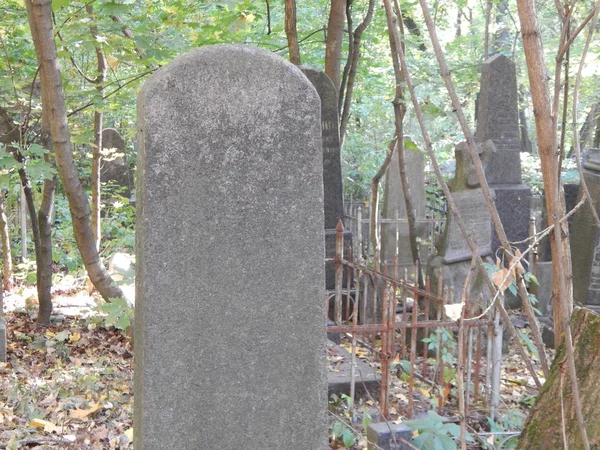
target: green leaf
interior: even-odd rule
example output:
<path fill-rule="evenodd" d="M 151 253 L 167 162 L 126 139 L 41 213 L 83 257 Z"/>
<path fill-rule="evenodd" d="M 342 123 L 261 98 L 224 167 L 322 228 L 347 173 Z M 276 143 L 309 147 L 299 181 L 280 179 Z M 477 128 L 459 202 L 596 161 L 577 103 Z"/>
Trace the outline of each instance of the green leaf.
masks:
<path fill-rule="evenodd" d="M 54 339 L 58 342 L 62 342 L 66 341 L 69 337 L 70 336 L 70 332 L 65 330 L 55 334 Z"/>
<path fill-rule="evenodd" d="M 340 421 L 336 421 L 334 424 L 332 431 L 333 437 L 334 439 L 342 435 L 344 428 L 344 426 L 342 422 Z"/>
<path fill-rule="evenodd" d="M 71 2 L 71 0 L 52 0 L 52 10 L 55 11 L 61 8 L 68 6 Z"/>
<path fill-rule="evenodd" d="M 345 428 L 342 434 L 342 441 L 345 447 L 349 448 L 354 444 L 355 440 L 353 432 L 348 428 Z"/>

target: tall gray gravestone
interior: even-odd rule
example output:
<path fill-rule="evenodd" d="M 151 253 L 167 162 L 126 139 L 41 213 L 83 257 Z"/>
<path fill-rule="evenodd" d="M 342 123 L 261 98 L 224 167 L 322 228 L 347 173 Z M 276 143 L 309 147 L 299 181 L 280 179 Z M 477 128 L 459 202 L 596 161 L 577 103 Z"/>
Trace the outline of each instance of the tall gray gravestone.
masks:
<path fill-rule="evenodd" d="M 522 183 L 520 159 L 521 143 L 518 116 L 518 95 L 515 65 L 511 60 L 502 55 L 495 55 L 487 60 L 482 66 L 482 73 L 477 113 L 477 126 L 474 141 L 481 143 L 491 140 L 496 148 L 487 165 L 485 173 L 490 187 L 494 190 L 496 207 L 509 242 L 519 242 L 528 239 L 531 198 L 531 190 Z M 501 244 L 493 230 L 492 252 L 495 253 Z M 522 252 L 528 247 L 525 242 L 516 245 Z"/>
<path fill-rule="evenodd" d="M 225 45 L 200 48 L 171 62 L 147 80 L 138 98 L 138 181 L 137 185 L 135 367 L 134 441 L 137 450 L 327 449 L 326 350 L 325 346 L 323 200 L 320 103 L 315 89 L 295 66 L 269 52 L 248 46 Z"/>
<path fill-rule="evenodd" d="M 337 90 L 329 77 L 323 72 L 307 66 L 299 66 L 300 69 L 314 86 L 321 101 L 321 125 L 323 156 L 324 215 L 326 258 L 330 259 L 335 258 L 336 244 L 336 233 L 335 229 L 339 220 L 344 220 L 342 171 L 341 170 L 341 145 L 339 131 L 338 98 Z M 331 290 L 335 288 L 335 264 L 332 260 L 326 263 L 326 287 Z M 352 244 L 352 235 L 350 231 L 344 231 L 344 250 L 346 257 Z"/>
<path fill-rule="evenodd" d="M 600 306 L 600 231 L 595 225 L 593 215 L 589 206 L 585 205 L 575 213 L 570 229 L 571 235 L 571 255 L 572 259 L 574 300 L 581 304 Z M 589 149 L 584 163 L 583 174 L 597 213 L 600 214 L 600 149 Z M 584 194 L 580 191 L 580 200 Z"/>
<path fill-rule="evenodd" d="M 108 128 L 103 130 L 102 135 L 102 139 L 103 155 L 101 169 L 101 182 L 106 183 L 112 182 L 124 188 L 123 196 L 130 197 L 133 189 L 133 178 L 126 161 L 125 156 L 125 142 L 121 135 L 114 129 Z"/>
<path fill-rule="evenodd" d="M 414 273 L 413 260 L 409 236 L 408 223 L 383 222 L 381 233 L 381 251 L 383 264 L 387 267 L 388 273 L 392 275 L 397 253 L 398 267 L 402 274 L 405 268 Z M 409 187 L 412 204 L 415 210 L 417 236 L 425 240 L 427 231 L 427 223 L 425 219 L 426 210 L 424 160 L 423 154 L 417 150 L 405 148 L 405 160 L 407 180 Z M 383 219 L 396 219 L 407 220 L 407 214 L 405 198 L 400 177 L 398 154 L 395 153 L 386 172 L 384 190 L 384 201 L 382 215 Z"/>

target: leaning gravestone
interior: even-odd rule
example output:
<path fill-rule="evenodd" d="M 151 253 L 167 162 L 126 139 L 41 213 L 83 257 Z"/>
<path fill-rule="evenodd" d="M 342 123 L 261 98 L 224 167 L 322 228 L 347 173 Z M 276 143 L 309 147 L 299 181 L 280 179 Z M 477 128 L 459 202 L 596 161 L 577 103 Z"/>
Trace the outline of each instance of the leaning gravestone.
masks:
<path fill-rule="evenodd" d="M 585 205 L 575 213 L 571 228 L 571 251 L 572 259 L 574 300 L 580 304 L 593 305 L 600 305 L 600 231 L 595 225 L 593 216 L 589 205 Z M 584 164 L 583 175 L 593 201 L 596 212 L 600 214 L 600 149 L 589 149 Z M 579 199 L 583 197 L 583 192 L 579 193 Z"/>
<path fill-rule="evenodd" d="M 316 90 L 296 67 L 270 52 L 246 46 L 225 45 L 202 48 L 175 59 L 147 81 L 138 98 L 139 155 L 138 162 L 136 253 L 135 398 L 134 428 L 136 450 L 259 449 L 327 449 L 325 315 L 323 305 L 324 266 L 323 201 L 320 106 Z"/>
<path fill-rule="evenodd" d="M 411 249 L 408 222 L 396 223 L 397 219 L 407 221 L 407 214 L 405 198 L 400 177 L 398 155 L 395 151 L 385 176 L 384 199 L 382 218 L 392 220 L 381 224 L 381 252 L 383 264 L 387 269 L 387 273 L 392 275 L 395 267 L 395 262 L 397 254 L 397 264 L 400 276 L 406 268 L 410 274 L 414 274 L 414 260 Z M 414 208 L 416 221 L 415 226 L 417 237 L 426 240 L 427 226 L 425 219 L 425 190 L 424 155 L 417 149 L 412 149 L 413 145 L 405 145 L 405 160 L 406 172 L 412 204 Z"/>
<path fill-rule="evenodd" d="M 123 188 L 122 195 L 129 198 L 133 189 L 133 178 L 126 161 L 125 156 L 125 142 L 117 130 L 109 128 L 102 131 L 102 141 L 103 153 L 101 169 L 101 183 L 107 183 L 112 182 Z"/>
<path fill-rule="evenodd" d="M 467 233 L 477 246 L 479 256 L 485 259 L 489 257 L 492 251 L 492 228 L 491 219 L 482 190 L 475 175 L 475 170 L 467 150 L 465 143 L 459 143 L 455 149 L 456 168 L 454 177 L 449 183 L 449 187 L 456 206 L 464 223 Z M 471 266 L 472 252 L 467 242 L 459 229 L 456 219 L 452 213 L 448 211 L 446 224 L 444 230 L 443 236 L 437 244 L 438 256 L 433 258 L 430 266 L 435 286 L 438 277 L 442 277 L 444 287 L 453 289 L 454 293 L 451 302 L 460 302 L 463 289 Z M 485 170 L 496 150 L 492 141 L 486 141 L 476 146 L 476 151 Z M 480 274 L 476 273 L 470 281 L 469 292 L 471 298 L 477 299 L 482 295 L 487 295 L 488 291 Z"/>

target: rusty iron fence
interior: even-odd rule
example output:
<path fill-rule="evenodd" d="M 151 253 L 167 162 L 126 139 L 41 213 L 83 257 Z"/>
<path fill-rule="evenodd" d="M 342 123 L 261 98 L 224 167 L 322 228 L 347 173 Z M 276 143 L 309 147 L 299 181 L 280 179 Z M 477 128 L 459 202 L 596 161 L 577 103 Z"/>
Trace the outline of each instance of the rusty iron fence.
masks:
<path fill-rule="evenodd" d="M 422 286 L 406 273 L 401 275 L 397 263 L 392 267 L 379 264 L 377 255 L 365 259 L 362 245 L 361 215 L 354 230 L 358 234 L 354 248 L 360 249 L 355 257 L 349 251 L 344 252 L 343 229 L 341 221 L 336 229 L 335 290 L 327 292 L 326 307 L 330 314 L 330 324 L 326 331 L 342 333 L 348 336 L 352 341 L 351 381 L 350 396 L 354 402 L 356 377 L 356 351 L 359 344 L 370 349 L 380 363 L 381 378 L 378 408 L 383 418 L 390 419 L 390 389 L 392 378 L 402 372 L 408 384 L 403 416 L 413 418 L 415 414 L 415 396 L 418 386 L 427 385 L 437 400 L 437 407 L 439 414 L 454 399 L 459 406 L 458 396 L 463 395 L 464 400 L 461 413 L 466 415 L 472 407 L 487 408 L 499 397 L 499 371 L 501 356 L 501 327 L 495 315 L 495 310 L 463 296 L 463 306 L 456 314 L 456 305 L 449 305 L 448 300 L 452 295 L 439 278 L 434 287 L 427 276 Z M 453 337 L 458 330 L 458 338 Z"/>

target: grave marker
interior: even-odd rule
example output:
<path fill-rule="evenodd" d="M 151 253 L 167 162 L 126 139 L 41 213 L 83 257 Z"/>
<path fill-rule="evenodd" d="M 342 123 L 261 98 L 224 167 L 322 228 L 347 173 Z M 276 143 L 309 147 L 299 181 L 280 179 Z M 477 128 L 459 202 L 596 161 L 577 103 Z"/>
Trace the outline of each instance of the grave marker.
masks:
<path fill-rule="evenodd" d="M 139 157 L 138 164 L 136 251 L 135 391 L 134 424 L 136 450 L 259 449 L 327 450 L 325 317 L 323 297 L 324 273 L 323 200 L 320 104 L 316 91 L 296 67 L 268 51 L 241 45 L 206 46 L 175 59 L 156 73 L 145 83 L 138 100 Z"/>
<path fill-rule="evenodd" d="M 589 206 L 585 205 L 576 212 L 573 218 L 571 229 L 571 247 L 573 278 L 573 288 L 574 300 L 579 303 L 590 305 L 600 305 L 600 231 L 595 225 L 593 215 Z M 583 174 L 597 213 L 600 213 L 600 149 L 589 149 L 584 162 Z M 580 192 L 578 200 L 582 198 L 584 192 Z"/>
<path fill-rule="evenodd" d="M 111 182 L 115 183 L 119 186 L 124 187 L 123 196 L 130 197 L 133 189 L 133 178 L 126 161 L 125 156 L 125 142 L 117 130 L 109 128 L 102 131 L 102 141 L 103 153 L 108 152 L 110 149 L 110 153 L 106 156 L 103 154 L 101 170 L 101 183 L 107 183 Z"/>

